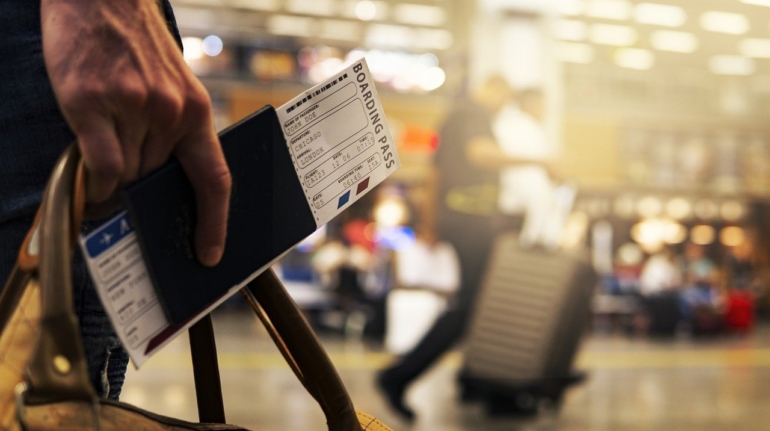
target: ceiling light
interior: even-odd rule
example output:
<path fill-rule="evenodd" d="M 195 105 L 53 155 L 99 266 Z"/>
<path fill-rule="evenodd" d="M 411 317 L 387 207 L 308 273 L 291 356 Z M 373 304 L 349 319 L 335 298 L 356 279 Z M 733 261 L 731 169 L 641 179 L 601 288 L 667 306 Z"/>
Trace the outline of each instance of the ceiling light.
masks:
<path fill-rule="evenodd" d="M 254 10 L 261 10 L 274 11 L 279 8 L 278 0 L 230 0 L 230 5 L 235 8 L 238 8 Z"/>
<path fill-rule="evenodd" d="M 691 203 L 687 200 L 681 197 L 677 197 L 670 200 L 666 205 L 666 214 L 671 217 L 677 220 L 683 220 L 689 218 L 692 214 L 693 209 Z"/>
<path fill-rule="evenodd" d="M 431 67 L 424 71 L 421 76 L 419 82 L 420 88 L 426 91 L 432 91 L 437 89 L 445 83 L 446 79 L 446 74 L 442 68 L 438 67 Z"/>
<path fill-rule="evenodd" d="M 583 41 L 587 37 L 588 27 L 586 23 L 582 21 L 572 20 L 559 20 L 554 23 L 554 36 L 558 39 L 572 41 Z"/>
<path fill-rule="evenodd" d="M 218 55 L 222 52 L 223 48 L 223 43 L 222 39 L 215 35 L 208 35 L 202 42 L 202 51 L 207 55 L 213 57 Z"/>
<path fill-rule="evenodd" d="M 558 10 L 561 14 L 574 16 L 583 14 L 586 8 L 586 4 L 585 0 L 560 0 L 558 6 Z"/>
<path fill-rule="evenodd" d="M 756 65 L 753 59 L 740 56 L 726 55 L 718 55 L 712 57 L 709 62 L 709 67 L 711 72 L 718 75 L 736 75 L 743 76 L 752 75 L 756 70 Z"/>
<path fill-rule="evenodd" d="M 637 29 L 627 26 L 608 24 L 595 24 L 591 26 L 590 39 L 593 43 L 617 46 L 629 46 L 634 44 L 638 39 Z"/>
<path fill-rule="evenodd" d="M 634 17 L 637 23 L 645 24 L 658 25 L 668 27 L 678 27 L 683 25 L 687 20 L 687 14 L 683 8 L 678 6 L 650 3 L 639 3 L 634 10 Z"/>
<path fill-rule="evenodd" d="M 569 63 L 584 64 L 588 64 L 592 62 L 594 58 L 594 47 L 588 44 L 580 43 L 561 42 L 556 47 L 555 53 L 557 60 Z"/>
<path fill-rule="evenodd" d="M 374 2 L 368 0 L 364 0 L 357 3 L 355 7 L 355 14 L 357 18 L 363 21 L 369 21 L 375 18 L 377 14 L 377 8 Z"/>
<path fill-rule="evenodd" d="M 709 31 L 737 35 L 745 34 L 750 28 L 749 20 L 742 14 L 714 11 L 703 13 L 700 20 L 701 25 L 704 29 Z"/>
<path fill-rule="evenodd" d="M 632 7 L 630 2 L 626 0 L 590 0 L 588 4 L 586 15 L 593 18 L 616 20 L 622 21 L 630 19 L 632 11 Z"/>
<path fill-rule="evenodd" d="M 682 224 L 671 221 L 664 224 L 663 231 L 663 241 L 667 244 L 679 244 L 683 242 L 687 239 L 688 229 Z"/>
<path fill-rule="evenodd" d="M 652 47 L 658 50 L 685 53 L 690 53 L 698 49 L 699 43 L 698 39 L 694 34 L 686 32 L 665 30 L 659 30 L 652 32 L 650 39 Z"/>
<path fill-rule="evenodd" d="M 309 15 L 332 16 L 337 13 L 336 7 L 337 5 L 335 1 L 331 0 L 288 0 L 285 7 L 287 11 L 297 14 Z"/>
<path fill-rule="evenodd" d="M 338 0 L 338 5 L 337 9 L 338 15 L 345 18 L 356 19 L 364 21 L 380 21 L 388 19 L 390 11 L 390 6 L 387 2 L 378 0 Z M 248 0 L 239 0 L 242 1 L 250 1 Z"/>
<path fill-rule="evenodd" d="M 654 252 L 661 249 L 666 244 L 677 244 L 686 240 L 687 236 L 687 228 L 683 225 L 673 220 L 665 218 L 648 218 L 633 226 L 631 230 L 631 238 L 643 247 L 642 248 L 649 252 Z"/>
<path fill-rule="evenodd" d="M 439 61 L 438 57 L 434 54 L 430 53 L 419 55 L 418 59 L 418 63 L 427 67 L 435 67 L 439 65 Z"/>
<path fill-rule="evenodd" d="M 280 15 L 276 14 L 268 17 L 267 24 L 268 31 L 273 34 L 278 35 L 290 36 L 309 37 L 313 35 L 313 29 L 315 26 L 315 20 L 311 18 L 288 15 Z"/>
<path fill-rule="evenodd" d="M 715 230 L 712 226 L 706 225 L 699 225 L 692 228 L 690 234 L 690 238 L 693 243 L 699 245 L 708 245 L 714 242 L 716 234 Z"/>
<path fill-rule="evenodd" d="M 747 57 L 762 58 L 770 58 L 770 39 L 750 38 L 742 40 L 739 44 L 739 50 L 742 55 Z"/>
<path fill-rule="evenodd" d="M 655 55 L 650 51 L 645 49 L 631 48 L 623 48 L 616 51 L 613 57 L 616 64 L 621 67 L 637 70 L 649 70 L 655 65 Z"/>
<path fill-rule="evenodd" d="M 413 4 L 399 4 L 394 8 L 393 15 L 396 21 L 408 24 L 434 26 L 444 25 L 447 19 L 447 14 L 444 8 L 436 6 Z"/>
<path fill-rule="evenodd" d="M 183 37 L 182 40 L 184 56 L 185 61 L 198 60 L 202 58 L 204 53 L 203 46 L 203 39 L 196 37 Z"/>
<path fill-rule="evenodd" d="M 720 233 L 720 240 L 721 244 L 727 247 L 737 247 L 744 244 L 746 241 L 746 234 L 745 230 L 739 227 L 735 226 L 731 226 L 729 227 L 725 227 Z"/>

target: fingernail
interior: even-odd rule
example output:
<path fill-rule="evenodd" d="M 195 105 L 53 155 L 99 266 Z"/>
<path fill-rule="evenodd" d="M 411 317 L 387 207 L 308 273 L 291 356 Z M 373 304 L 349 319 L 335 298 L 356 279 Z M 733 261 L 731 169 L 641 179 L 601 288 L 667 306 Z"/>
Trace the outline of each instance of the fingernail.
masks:
<path fill-rule="evenodd" d="M 223 252 L 223 247 L 212 247 L 205 250 L 202 257 L 202 264 L 206 266 L 214 266 L 218 264 L 221 259 Z"/>

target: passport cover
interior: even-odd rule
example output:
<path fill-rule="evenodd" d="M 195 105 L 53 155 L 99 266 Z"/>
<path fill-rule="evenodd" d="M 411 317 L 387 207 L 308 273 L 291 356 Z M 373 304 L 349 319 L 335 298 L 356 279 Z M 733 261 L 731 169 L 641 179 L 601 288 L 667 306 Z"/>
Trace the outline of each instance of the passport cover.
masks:
<path fill-rule="evenodd" d="M 135 228 L 154 285 L 169 320 L 175 324 L 182 324 L 208 306 L 315 231 L 317 226 L 296 173 L 275 109 L 267 106 L 223 131 L 219 135 L 225 157 L 232 175 L 233 183 L 225 251 L 221 263 L 212 269 L 198 263 L 194 249 L 194 234 L 196 222 L 196 205 L 193 189 L 179 163 L 174 159 L 159 170 L 125 189 L 122 198 Z"/>

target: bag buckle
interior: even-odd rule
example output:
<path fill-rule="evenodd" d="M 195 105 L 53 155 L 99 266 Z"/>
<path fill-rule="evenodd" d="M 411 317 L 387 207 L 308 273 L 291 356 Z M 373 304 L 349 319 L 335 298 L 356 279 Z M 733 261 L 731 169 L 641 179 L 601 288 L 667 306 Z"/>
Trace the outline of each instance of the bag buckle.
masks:
<path fill-rule="evenodd" d="M 14 388 L 16 408 L 16 413 L 18 422 L 22 431 L 30 431 L 26 421 L 26 411 L 25 396 L 29 388 L 28 384 L 25 382 L 20 382 Z M 101 427 L 99 414 L 100 404 L 97 397 L 92 397 L 91 407 L 93 415 L 93 426 L 95 431 L 101 431 Z"/>

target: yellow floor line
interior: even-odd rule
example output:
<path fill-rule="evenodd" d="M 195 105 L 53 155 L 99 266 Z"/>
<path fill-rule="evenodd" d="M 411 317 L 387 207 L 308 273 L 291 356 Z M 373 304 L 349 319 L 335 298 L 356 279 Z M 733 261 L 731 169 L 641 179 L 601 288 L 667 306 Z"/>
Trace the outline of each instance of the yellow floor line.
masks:
<path fill-rule="evenodd" d="M 770 367 L 770 349 L 712 349 L 710 350 L 658 350 L 636 351 L 588 351 L 580 353 L 577 359 L 577 367 L 584 369 L 674 369 L 697 368 L 751 368 Z M 224 371 L 235 370 L 266 370 L 283 369 L 290 370 L 279 353 L 258 353 L 220 352 L 219 357 L 220 368 Z M 377 352 L 357 352 L 353 353 L 334 353 L 329 356 L 339 370 L 376 370 L 387 366 L 394 358 L 392 354 Z M 161 352 L 142 368 L 160 370 L 191 369 L 191 362 L 188 352 Z M 439 367 L 458 368 L 462 363 L 462 355 L 458 352 L 453 352 L 444 357 Z"/>

